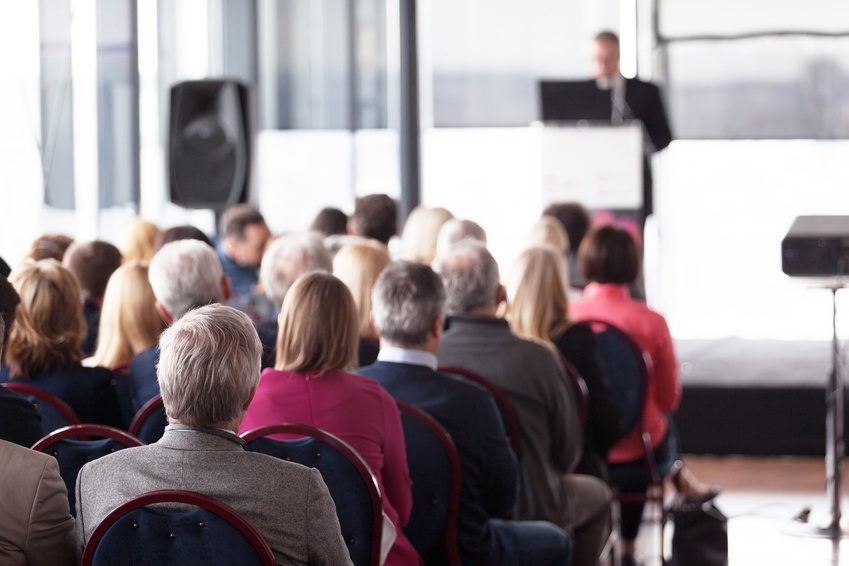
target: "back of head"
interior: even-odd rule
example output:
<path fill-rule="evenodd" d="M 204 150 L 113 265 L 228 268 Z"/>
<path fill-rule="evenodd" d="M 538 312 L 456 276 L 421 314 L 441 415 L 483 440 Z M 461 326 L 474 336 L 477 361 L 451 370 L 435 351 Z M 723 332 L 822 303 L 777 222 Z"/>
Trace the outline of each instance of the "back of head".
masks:
<path fill-rule="evenodd" d="M 182 240 L 195 240 L 200 241 L 212 247 L 215 247 L 208 236 L 195 226 L 187 225 L 172 227 L 162 232 L 156 241 L 154 250 L 157 252 L 165 245 L 172 242 Z"/>
<path fill-rule="evenodd" d="M 218 303 L 223 300 L 222 287 L 223 272 L 220 261 L 214 249 L 202 242 L 195 240 L 180 240 L 165 245 L 154 256 L 149 265 L 149 278 L 156 300 L 177 320 L 190 310 L 197 307 L 213 303 Z"/>
<path fill-rule="evenodd" d="M 591 225 L 591 218 L 585 207 L 579 203 L 575 202 L 552 203 L 544 210 L 543 215 L 552 217 L 558 220 L 566 231 L 571 251 L 576 252 L 589 229 Z"/>
<path fill-rule="evenodd" d="M 95 241 L 77 242 L 71 245 L 66 252 L 63 263 L 78 280 L 85 300 L 96 305 L 101 303 L 109 279 L 112 274 L 122 264 L 122 256 L 117 247 L 107 242 L 96 240 Z"/>
<path fill-rule="evenodd" d="M 500 284 L 498 266 L 494 258 L 484 245 L 478 242 L 465 242 L 457 245 L 436 261 L 434 268 L 441 276 L 445 286 L 446 300 L 446 311 L 450 313 L 465 313 L 481 308 L 497 308 L 497 295 Z"/>
<path fill-rule="evenodd" d="M 641 261 L 637 245 L 629 232 L 624 229 L 611 225 L 606 225 L 593 230 L 586 236 L 579 250 L 579 258 L 581 269 L 588 280 L 599 283 L 608 283 L 628 285 L 634 282 L 639 274 Z"/>
<path fill-rule="evenodd" d="M 397 206 L 394 200 L 384 194 L 373 194 L 356 199 L 354 212 L 349 222 L 354 234 L 368 238 L 375 239 L 385 244 L 397 233 Z"/>
<path fill-rule="evenodd" d="M 32 242 L 30 250 L 25 258 L 37 261 L 45 259 L 54 259 L 61 262 L 69 246 L 73 243 L 73 239 L 67 236 L 59 234 L 48 234 L 40 237 Z"/>
<path fill-rule="evenodd" d="M 388 250 L 385 245 L 373 240 L 367 240 L 360 243 L 350 244 L 341 248 L 333 259 L 333 274 L 343 282 L 350 290 L 357 306 L 360 334 L 368 336 L 373 334 L 370 323 L 370 314 L 372 306 L 371 293 L 376 280 L 381 273 L 391 261 Z"/>
<path fill-rule="evenodd" d="M 240 204 L 228 208 L 221 217 L 220 226 L 220 238 L 232 238 L 238 240 L 243 239 L 246 227 L 252 224 L 265 224 L 265 220 L 259 211 L 255 207 L 245 204 Z"/>
<path fill-rule="evenodd" d="M 315 271 L 331 272 L 333 268 L 332 259 L 322 240 L 321 236 L 313 232 L 291 234 L 277 238 L 269 247 L 263 257 L 260 269 L 260 280 L 267 295 L 277 309 L 280 308 L 291 286 L 303 274 Z"/>
<path fill-rule="evenodd" d="M 236 309 L 218 304 L 213 304 L 190 311 L 162 334 L 160 341 L 160 359 L 158 367 L 158 380 L 168 420 L 192 426 L 218 426 L 238 423 L 259 379 L 262 347 L 254 326 L 249 317 Z"/>
<path fill-rule="evenodd" d="M 282 305 L 279 322 L 276 369 L 297 372 L 313 372 L 318 375 L 334 370 L 352 370 L 357 360 L 358 337 L 357 313 L 352 295 L 344 283 L 329 273 L 311 272 L 300 277 L 289 291 Z"/>
<path fill-rule="evenodd" d="M 531 228 L 528 233 L 525 240 L 525 247 L 532 247 L 542 245 L 551 245 L 565 255 L 570 250 L 570 243 L 566 232 L 560 222 L 553 218 L 548 216 L 542 216 Z"/>
<path fill-rule="evenodd" d="M 9 344 L 6 356 L 13 377 L 26 378 L 49 371 L 67 368 L 78 362 L 81 356 L 80 348 L 86 332 L 86 324 L 83 317 L 79 286 L 75 277 L 56 260 L 49 259 L 36 262 L 29 259 L 13 270 L 9 280 L 18 292 L 21 302 L 17 312 L 17 320 L 10 333 Z"/>
<path fill-rule="evenodd" d="M 401 239 L 401 259 L 413 261 L 429 265 L 436 255 L 438 234 L 442 226 L 454 216 L 449 211 L 443 208 L 433 208 L 418 206 L 411 213 L 405 223 Z"/>
<path fill-rule="evenodd" d="M 342 211 L 338 209 L 329 207 L 323 209 L 318 213 L 310 226 L 310 231 L 316 231 L 326 236 L 347 234 L 348 216 Z"/>
<path fill-rule="evenodd" d="M 157 241 L 161 233 L 160 229 L 153 223 L 139 218 L 132 224 L 126 232 L 119 246 L 125 262 L 137 260 L 150 260 L 155 252 Z"/>
<path fill-rule="evenodd" d="M 372 294 L 374 321 L 381 339 L 398 346 L 412 347 L 424 344 L 435 319 L 443 314 L 445 303 L 445 291 L 441 278 L 428 266 L 416 262 L 400 261 L 389 265 L 378 278 Z"/>
<path fill-rule="evenodd" d="M 0 276 L 0 318 L 3 320 L 6 331 L 4 341 L 0 342 L 5 352 L 6 348 L 13 325 L 16 319 L 17 307 L 20 303 L 20 297 L 11 283 L 4 277 Z M 4 356 L 0 355 L 0 362 L 2 362 Z"/>
<path fill-rule="evenodd" d="M 441 227 L 437 238 L 436 251 L 438 256 L 444 255 L 450 248 L 464 240 L 472 240 L 480 242 L 485 245 L 487 240 L 485 231 L 480 225 L 470 220 L 452 218 L 445 222 Z"/>
<path fill-rule="evenodd" d="M 558 335 L 568 323 L 568 280 L 566 264 L 562 254 L 549 244 L 525 249 L 519 256 L 513 266 L 507 285 L 507 290 L 509 301 L 509 318 L 511 327 L 516 334 L 524 338 L 549 344 L 550 337 Z"/>

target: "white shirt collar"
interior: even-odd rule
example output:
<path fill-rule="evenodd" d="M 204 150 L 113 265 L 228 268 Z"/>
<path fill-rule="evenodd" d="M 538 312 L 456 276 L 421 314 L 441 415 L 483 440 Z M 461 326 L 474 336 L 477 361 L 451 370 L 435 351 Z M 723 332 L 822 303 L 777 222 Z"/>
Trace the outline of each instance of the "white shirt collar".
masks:
<path fill-rule="evenodd" d="M 428 367 L 435 371 L 438 366 L 438 361 L 436 356 L 432 353 L 421 350 L 392 347 L 382 347 L 379 352 L 377 360 L 384 362 L 405 363 L 413 365 L 418 365 Z"/>

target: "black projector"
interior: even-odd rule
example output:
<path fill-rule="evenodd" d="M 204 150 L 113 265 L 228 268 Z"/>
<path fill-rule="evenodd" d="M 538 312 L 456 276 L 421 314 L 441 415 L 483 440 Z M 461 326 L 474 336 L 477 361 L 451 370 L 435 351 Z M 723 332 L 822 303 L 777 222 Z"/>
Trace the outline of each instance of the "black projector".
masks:
<path fill-rule="evenodd" d="M 813 277 L 849 275 L 849 216 L 798 216 L 782 242 L 782 269 L 785 274 L 792 276 L 804 276 Z"/>

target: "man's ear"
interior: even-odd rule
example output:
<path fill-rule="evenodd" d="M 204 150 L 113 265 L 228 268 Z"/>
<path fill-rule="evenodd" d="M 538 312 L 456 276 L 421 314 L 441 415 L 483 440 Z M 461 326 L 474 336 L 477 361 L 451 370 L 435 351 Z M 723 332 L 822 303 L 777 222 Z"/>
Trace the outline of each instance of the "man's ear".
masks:
<path fill-rule="evenodd" d="M 495 301 L 496 306 L 498 306 L 507 299 L 506 294 L 506 290 L 503 285 L 499 284 L 496 290 Z"/>
<path fill-rule="evenodd" d="M 242 408 L 243 412 L 247 410 L 251 403 L 255 395 L 257 387 L 255 385 L 251 390 L 249 397 L 247 401 L 243 406 Z"/>
<path fill-rule="evenodd" d="M 444 315 L 440 314 L 433 321 L 430 330 L 430 335 L 436 338 L 441 340 L 444 324 L 445 319 Z"/>
<path fill-rule="evenodd" d="M 377 328 L 375 323 L 375 319 L 373 311 L 370 311 L 369 316 L 369 320 L 370 326 L 375 335 L 379 336 L 379 332 Z"/>
<path fill-rule="evenodd" d="M 231 299 L 233 294 L 231 281 L 228 275 L 224 274 L 221 280 L 221 289 L 222 299 L 221 304 L 227 304 Z"/>
<path fill-rule="evenodd" d="M 163 306 L 160 302 L 156 301 L 155 303 L 155 307 L 160 316 L 165 322 L 169 326 L 174 323 L 174 318 L 167 308 Z"/>

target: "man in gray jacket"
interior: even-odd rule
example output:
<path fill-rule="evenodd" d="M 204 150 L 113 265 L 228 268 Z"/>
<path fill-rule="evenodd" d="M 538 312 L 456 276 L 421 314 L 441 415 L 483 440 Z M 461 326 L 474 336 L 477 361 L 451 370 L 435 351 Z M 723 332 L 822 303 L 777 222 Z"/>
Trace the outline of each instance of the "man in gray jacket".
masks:
<path fill-rule="evenodd" d="M 188 312 L 161 335 L 158 378 L 164 404 L 170 424 L 161 440 L 152 445 L 122 450 L 88 464 L 80 471 L 76 488 L 77 516 L 77 545 L 79 553 L 100 521 L 117 505 L 139 494 L 160 489 L 179 489 L 200 492 L 226 503 L 247 518 L 265 538 L 280 564 L 334 565 L 351 563 L 341 535 L 334 504 L 318 471 L 261 454 L 243 451 L 243 441 L 235 434 L 259 382 L 261 345 L 251 320 L 243 312 L 218 304 L 213 304 Z"/>
<path fill-rule="evenodd" d="M 609 533 L 610 491 L 605 483 L 594 477 L 571 473 L 580 458 L 583 439 L 576 403 L 566 375 L 556 355 L 543 345 L 519 338 L 510 331 L 507 321 L 496 316 L 497 308 L 504 296 L 496 261 L 481 243 L 460 243 L 437 261 L 436 270 L 442 275 L 446 292 L 446 309 L 449 314 L 438 355 L 439 364 L 466 367 L 491 380 L 505 392 L 517 414 L 520 430 L 521 454 L 520 494 L 516 519 L 552 521 L 573 535 L 573 565 L 578 566 L 595 566 Z"/>

